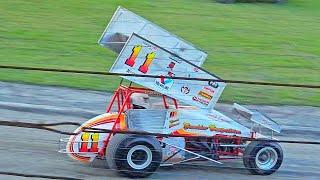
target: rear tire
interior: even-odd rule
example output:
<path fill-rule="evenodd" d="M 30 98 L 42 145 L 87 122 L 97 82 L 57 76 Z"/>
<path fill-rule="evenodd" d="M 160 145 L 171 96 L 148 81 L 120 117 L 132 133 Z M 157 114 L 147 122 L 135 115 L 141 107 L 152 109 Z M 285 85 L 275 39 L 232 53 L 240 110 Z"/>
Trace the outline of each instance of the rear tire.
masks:
<path fill-rule="evenodd" d="M 106 157 L 108 166 L 112 169 L 116 169 L 119 174 L 129 177 L 134 178 L 141 178 L 149 176 L 159 168 L 162 158 L 162 149 L 160 144 L 158 140 L 154 137 L 150 136 L 146 136 L 127 134 L 115 134 L 111 139 L 107 147 L 106 152 Z"/>
<path fill-rule="evenodd" d="M 278 143 L 274 142 L 262 141 L 252 141 L 247 147 L 245 150 L 243 158 L 243 162 L 245 167 L 246 167 L 249 172 L 255 175 L 269 175 L 277 171 L 280 167 L 282 163 L 283 159 L 283 152 L 281 147 Z"/>

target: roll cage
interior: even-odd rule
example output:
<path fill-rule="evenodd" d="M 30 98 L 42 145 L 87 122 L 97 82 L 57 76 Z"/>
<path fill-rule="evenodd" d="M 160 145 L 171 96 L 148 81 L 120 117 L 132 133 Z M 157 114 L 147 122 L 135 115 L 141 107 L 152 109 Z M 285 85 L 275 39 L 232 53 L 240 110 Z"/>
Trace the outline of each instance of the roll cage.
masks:
<path fill-rule="evenodd" d="M 107 114 L 108 113 L 112 111 L 113 112 L 123 113 L 127 110 L 132 109 L 131 96 L 132 94 L 137 93 L 147 94 L 153 96 L 161 96 L 164 108 L 167 109 L 169 108 L 169 101 L 167 100 L 171 100 L 173 104 L 175 109 L 179 108 L 177 100 L 175 99 L 162 94 L 147 88 L 140 87 L 126 86 L 121 84 L 115 91 L 106 109 Z M 113 109 L 115 105 L 116 105 L 116 109 Z"/>

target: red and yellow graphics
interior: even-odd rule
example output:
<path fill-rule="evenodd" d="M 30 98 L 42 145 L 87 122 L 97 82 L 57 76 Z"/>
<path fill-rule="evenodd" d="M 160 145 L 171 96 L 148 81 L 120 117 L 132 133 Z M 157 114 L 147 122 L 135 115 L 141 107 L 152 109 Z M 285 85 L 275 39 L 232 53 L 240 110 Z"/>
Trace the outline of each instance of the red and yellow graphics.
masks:
<path fill-rule="evenodd" d="M 138 70 L 143 73 L 146 74 L 148 71 L 150 66 L 155 58 L 156 54 L 153 50 L 152 52 L 146 54 L 145 59 L 145 60 L 139 68 Z M 142 45 L 135 45 L 132 50 L 132 52 L 129 58 L 127 60 L 126 58 L 125 64 L 131 67 L 134 67 L 137 58 L 142 49 Z"/>
<path fill-rule="evenodd" d="M 139 67 L 139 71 L 145 74 L 148 72 L 149 67 L 154 59 L 155 57 L 155 52 L 150 52 L 152 53 L 148 53 L 146 56 L 145 62 Z"/>
<path fill-rule="evenodd" d="M 80 143 L 79 152 L 98 152 L 99 133 L 88 133 L 86 132 L 81 135 L 81 140 L 82 142 Z M 89 143 L 90 141 L 90 147 L 88 147 Z"/>
<path fill-rule="evenodd" d="M 209 94 L 203 91 L 201 91 L 197 94 L 207 99 L 211 100 L 212 99 L 212 95 Z"/>
<path fill-rule="evenodd" d="M 83 127 L 91 128 L 112 129 L 113 126 L 116 120 L 119 118 L 120 122 L 116 128 L 122 130 L 126 129 L 125 116 L 124 114 L 111 113 L 107 113 L 98 116 L 85 122 L 82 126 L 78 128 L 73 132 L 78 134 L 76 135 L 72 135 L 69 139 L 67 145 L 66 150 L 70 157 L 81 162 L 86 163 L 93 161 L 100 151 L 104 149 L 104 141 L 108 138 L 110 134 L 106 133 L 94 133 L 82 132 Z"/>
<path fill-rule="evenodd" d="M 125 62 L 125 64 L 131 67 L 133 67 L 135 63 L 135 61 L 142 48 L 142 47 L 141 45 L 137 45 L 133 47 L 132 52 L 130 56 Z"/>

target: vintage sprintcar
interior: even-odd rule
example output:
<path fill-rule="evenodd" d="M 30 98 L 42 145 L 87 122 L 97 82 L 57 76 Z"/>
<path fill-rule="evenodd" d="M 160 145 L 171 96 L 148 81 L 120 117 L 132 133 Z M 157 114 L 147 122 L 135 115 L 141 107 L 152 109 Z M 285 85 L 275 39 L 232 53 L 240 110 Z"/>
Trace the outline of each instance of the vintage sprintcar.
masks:
<path fill-rule="evenodd" d="M 109 104 L 105 113 L 89 120 L 74 131 L 78 135 L 73 135 L 66 139 L 61 139 L 67 146 L 59 152 L 67 153 L 74 159 L 84 163 L 89 163 L 97 158 L 105 159 L 109 168 L 116 169 L 120 174 L 132 177 L 145 177 L 153 173 L 161 166 L 169 166 L 196 161 L 208 161 L 212 163 L 223 164 L 224 160 L 243 158 L 244 165 L 252 174 L 267 175 L 274 173 L 282 164 L 283 154 L 281 147 L 272 137 L 273 132 L 280 133 L 281 129 L 279 125 L 271 119 L 257 111 L 253 111 L 234 103 L 234 109 L 253 123 L 251 128 L 245 126 L 214 109 L 214 106 L 218 100 L 226 84 L 222 82 L 215 82 L 221 78 L 201 68 L 206 57 L 206 53 L 183 40 L 150 22 L 123 8 L 119 7 L 110 22 L 99 41 L 100 44 L 119 53 L 118 57 L 109 72 L 126 74 L 151 75 L 157 75 L 157 78 L 130 76 L 122 76 L 131 82 L 128 86 L 121 84 L 115 92 Z M 267 137 L 256 131 L 255 125 L 271 130 L 271 137 Z M 85 129 L 111 130 L 113 132 L 89 131 Z M 191 80 L 185 78 L 202 78 L 211 80 Z M 263 139 L 263 141 L 248 141 L 248 139 Z M 175 79 L 171 77 L 186 77 L 179 79 Z M 144 132 L 144 135 L 132 132 Z M 113 133 L 115 132 L 130 132 L 132 133 Z M 132 82 L 136 84 L 141 86 L 133 86 Z"/>

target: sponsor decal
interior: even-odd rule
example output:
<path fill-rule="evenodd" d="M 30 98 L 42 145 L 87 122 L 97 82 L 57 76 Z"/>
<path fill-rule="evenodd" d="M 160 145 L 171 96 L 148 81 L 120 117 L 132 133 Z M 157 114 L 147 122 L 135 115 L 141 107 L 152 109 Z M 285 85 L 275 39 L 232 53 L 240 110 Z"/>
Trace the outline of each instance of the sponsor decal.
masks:
<path fill-rule="evenodd" d="M 175 62 L 170 62 L 170 63 L 167 68 L 173 69 L 175 65 Z"/>
<path fill-rule="evenodd" d="M 162 77 L 158 79 L 156 79 L 155 84 L 160 87 L 166 90 L 169 90 L 172 86 L 174 82 L 173 79 L 171 79 Z M 173 77 L 175 76 L 175 73 L 174 75 L 173 70 L 176 64 L 175 62 L 171 61 L 168 65 L 167 67 L 168 71 L 168 76 Z M 162 76 L 161 74 L 160 76 Z"/>
<path fill-rule="evenodd" d="M 194 101 L 196 101 L 202 104 L 207 105 L 209 104 L 209 101 L 199 98 L 196 96 L 195 96 L 191 99 Z"/>
<path fill-rule="evenodd" d="M 206 130 L 209 128 L 207 126 L 201 125 L 191 125 L 190 123 L 186 122 L 184 123 L 183 124 L 183 128 L 186 130 L 191 129 L 202 130 Z"/>
<path fill-rule="evenodd" d="M 206 86 L 204 86 L 203 89 L 213 95 L 215 91 L 210 87 Z"/>
<path fill-rule="evenodd" d="M 155 80 L 155 84 L 159 87 L 164 88 L 162 89 L 168 90 L 172 87 L 174 83 L 173 79 L 170 79 L 162 77 L 160 78 Z"/>
<path fill-rule="evenodd" d="M 212 99 L 214 94 L 214 90 L 211 87 L 205 86 L 198 92 L 197 96 L 195 96 L 194 95 L 193 100 L 205 105 L 208 105 Z"/>
<path fill-rule="evenodd" d="M 211 100 L 213 96 L 207 93 L 208 92 L 200 91 L 198 94 L 198 95 L 203 97 L 209 100 Z"/>
<path fill-rule="evenodd" d="M 198 67 L 194 67 L 193 70 L 195 72 L 199 72 L 199 68 Z"/>
<path fill-rule="evenodd" d="M 190 92 L 190 90 L 188 86 L 185 85 L 181 87 L 181 92 L 184 94 L 189 94 Z"/>
<path fill-rule="evenodd" d="M 209 81 L 208 84 L 210 86 L 214 88 L 218 88 L 219 86 L 219 84 L 218 83 L 213 81 Z"/>
<path fill-rule="evenodd" d="M 208 127 L 210 131 L 214 131 L 224 133 L 228 133 L 241 134 L 241 131 L 233 129 L 231 129 L 219 128 L 212 124 L 208 126 Z"/>
<path fill-rule="evenodd" d="M 222 133 L 226 133 L 241 134 L 241 131 L 233 129 L 219 128 L 215 126 L 217 125 L 211 124 L 207 126 L 203 125 L 193 125 L 187 122 L 186 122 L 184 123 L 183 124 L 183 128 L 186 130 L 190 129 L 201 130 L 208 130 L 217 132 Z"/>
<path fill-rule="evenodd" d="M 174 62 L 170 62 L 167 67 L 169 69 L 168 74 L 168 76 L 172 77 L 175 76 L 174 71 L 173 73 L 173 68 L 174 68 L 176 63 Z"/>
<path fill-rule="evenodd" d="M 179 122 L 178 111 L 171 111 L 169 114 L 169 128 L 175 127 L 176 126 L 180 124 Z"/>

